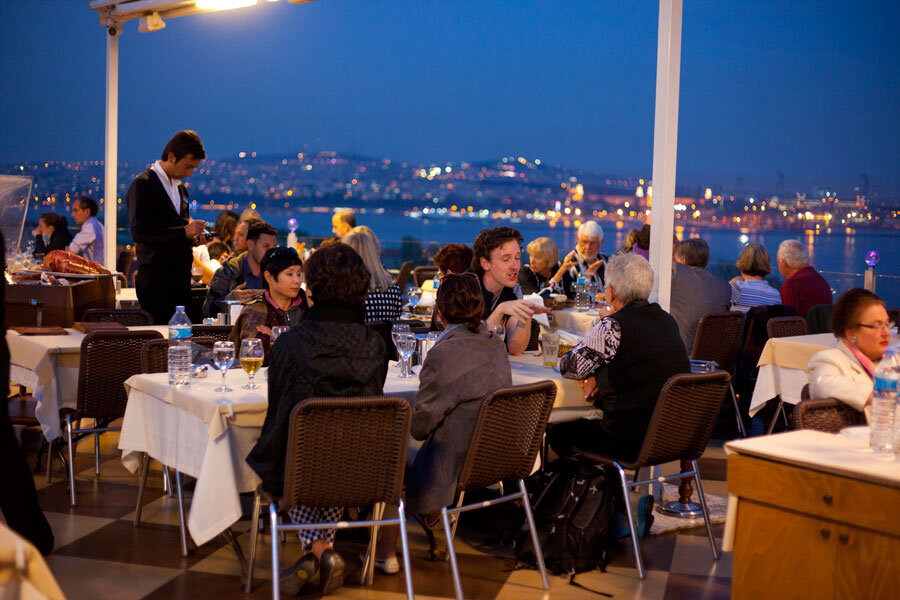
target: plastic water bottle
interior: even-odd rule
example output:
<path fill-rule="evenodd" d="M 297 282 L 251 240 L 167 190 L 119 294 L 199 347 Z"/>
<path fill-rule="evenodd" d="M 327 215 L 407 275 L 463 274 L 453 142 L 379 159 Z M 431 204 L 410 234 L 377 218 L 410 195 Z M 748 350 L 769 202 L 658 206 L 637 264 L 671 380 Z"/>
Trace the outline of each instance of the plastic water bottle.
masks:
<path fill-rule="evenodd" d="M 874 373 L 874 388 L 870 427 L 870 448 L 877 453 L 888 453 L 893 450 L 894 424 L 897 407 L 899 367 L 896 354 L 892 348 L 888 348 Z"/>
<path fill-rule="evenodd" d="M 575 304 L 576 310 L 580 312 L 587 312 L 590 308 L 590 290 L 587 278 L 583 273 L 579 273 L 576 285 Z"/>
<path fill-rule="evenodd" d="M 185 312 L 184 306 L 177 306 L 175 313 L 169 322 L 168 327 L 169 348 L 168 353 L 168 381 L 170 386 L 176 387 L 189 386 L 191 378 L 192 358 L 191 354 L 192 330 L 192 324 Z"/>

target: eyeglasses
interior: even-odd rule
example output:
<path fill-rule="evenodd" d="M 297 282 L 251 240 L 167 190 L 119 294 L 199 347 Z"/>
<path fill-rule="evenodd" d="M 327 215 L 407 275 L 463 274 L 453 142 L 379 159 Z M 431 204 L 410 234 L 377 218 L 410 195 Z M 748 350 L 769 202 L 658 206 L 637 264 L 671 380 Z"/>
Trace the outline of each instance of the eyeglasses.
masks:
<path fill-rule="evenodd" d="M 872 324 L 866 324 L 858 323 L 857 326 L 869 329 L 876 330 L 885 330 L 890 331 L 891 327 L 891 323 L 887 322 L 877 322 Z"/>

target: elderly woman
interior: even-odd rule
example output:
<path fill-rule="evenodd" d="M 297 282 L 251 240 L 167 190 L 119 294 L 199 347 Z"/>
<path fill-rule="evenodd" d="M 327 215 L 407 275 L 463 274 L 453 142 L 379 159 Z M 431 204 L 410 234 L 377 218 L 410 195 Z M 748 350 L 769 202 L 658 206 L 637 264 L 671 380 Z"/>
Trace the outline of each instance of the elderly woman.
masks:
<path fill-rule="evenodd" d="M 657 304 L 647 302 L 653 283 L 653 272 L 647 260 L 634 253 L 613 256 L 606 267 L 607 299 L 614 313 L 601 319 L 588 333 L 586 338 L 560 360 L 560 373 L 567 378 L 581 380 L 586 397 L 604 412 L 601 419 L 582 419 L 554 425 L 549 432 L 549 442 L 554 451 L 561 456 L 573 455 L 575 448 L 606 454 L 625 460 L 636 458 L 644 438 L 662 386 L 673 375 L 690 371 L 690 363 L 675 320 Z"/>
<path fill-rule="evenodd" d="M 565 293 L 562 284 L 562 277 L 560 273 L 559 256 L 559 249 L 555 242 L 549 237 L 539 237 L 529 243 L 526 247 L 529 257 L 529 265 L 523 265 L 518 274 L 518 282 L 524 295 L 535 293 L 549 287 L 553 293 Z"/>
<path fill-rule="evenodd" d="M 756 243 L 750 243 L 745 246 L 737 260 L 736 265 L 740 272 L 740 276 L 734 278 L 729 282 L 731 286 L 731 310 L 746 312 L 754 306 L 772 305 L 781 304 L 781 297 L 778 291 L 766 282 L 764 278 L 771 272 L 771 265 L 769 253 L 763 245 Z"/>
<path fill-rule="evenodd" d="M 836 398 L 865 413 L 868 420 L 873 394 L 875 365 L 881 359 L 890 342 L 890 324 L 883 300 L 868 290 L 856 288 L 844 293 L 835 305 L 832 315 L 832 329 L 837 339 L 833 347 L 819 352 L 813 356 L 808 365 L 811 398 Z"/>
<path fill-rule="evenodd" d="M 68 230 L 67 219 L 63 216 L 52 213 L 44 213 L 39 216 L 38 226 L 32 231 L 35 238 L 35 244 L 34 255 L 37 257 L 42 256 L 53 250 L 65 250 L 73 238 Z"/>
<path fill-rule="evenodd" d="M 376 236 L 368 227 L 361 226 L 350 230 L 341 240 L 356 251 L 362 259 L 370 274 L 369 292 L 365 302 L 365 321 L 369 323 L 399 319 L 402 307 L 401 292 L 398 286 L 382 264 L 380 254 L 380 245 Z"/>
<path fill-rule="evenodd" d="M 382 394 L 386 373 L 385 344 L 380 335 L 364 325 L 364 303 L 370 283 L 370 275 L 359 255 L 346 244 L 336 243 L 319 248 L 306 262 L 304 274 L 313 304 L 301 323 L 279 337 L 272 350 L 269 374 L 268 409 L 259 440 L 247 457 L 247 463 L 261 477 L 263 488 L 272 495 L 281 496 L 283 492 L 286 448 L 290 415 L 294 407 L 305 399 L 316 396 L 365 396 Z M 333 550 L 334 529 L 299 531 L 305 553 L 296 564 L 281 573 L 281 588 L 283 593 L 298 594 L 318 570 L 321 594 L 328 594 L 342 584 L 345 566 L 339 554 Z M 299 506 L 290 509 L 289 516 L 294 523 L 310 523 L 340 520 L 343 508 L 315 509 Z"/>
<path fill-rule="evenodd" d="M 244 306 L 231 331 L 230 338 L 238 349 L 242 339 L 256 337 L 262 340 L 267 365 L 272 339 L 272 328 L 278 326 L 294 326 L 300 323 L 306 308 L 305 295 L 301 289 L 302 279 L 302 262 L 294 248 L 276 247 L 268 250 L 264 255 L 260 264 L 263 281 L 264 293 L 262 297 L 251 303 Z"/>
<path fill-rule="evenodd" d="M 602 227 L 596 221 L 587 221 L 580 226 L 577 232 L 577 239 L 576 248 L 565 257 L 562 264 L 553 277 L 553 281 L 561 283 L 568 298 L 574 298 L 576 293 L 576 286 L 579 274 L 583 274 L 590 283 L 605 285 L 605 266 L 610 257 L 599 252 L 603 244 L 604 238 Z"/>

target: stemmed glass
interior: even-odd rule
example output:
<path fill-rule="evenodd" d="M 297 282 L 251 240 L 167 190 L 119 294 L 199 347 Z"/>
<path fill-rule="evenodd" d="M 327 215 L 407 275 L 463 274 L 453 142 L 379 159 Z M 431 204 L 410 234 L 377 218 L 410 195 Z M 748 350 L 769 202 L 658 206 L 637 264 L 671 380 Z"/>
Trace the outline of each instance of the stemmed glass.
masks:
<path fill-rule="evenodd" d="M 412 333 L 398 333 L 393 335 L 394 341 L 401 359 L 401 378 L 408 378 L 413 377 L 411 369 L 411 358 L 417 347 L 417 339 Z"/>
<path fill-rule="evenodd" d="M 214 391 L 223 393 L 233 391 L 232 388 L 227 388 L 225 380 L 227 371 L 232 366 L 235 357 L 234 348 L 234 343 L 229 341 L 216 341 L 213 347 L 213 358 L 216 368 L 222 373 L 222 385 Z"/>
<path fill-rule="evenodd" d="M 412 312 L 415 312 L 415 309 L 422 295 L 422 289 L 417 287 L 415 288 L 411 288 L 407 293 L 408 298 L 410 304 L 412 308 Z"/>
<path fill-rule="evenodd" d="M 391 332 L 392 339 L 396 347 L 397 345 L 397 336 L 403 334 L 407 334 L 411 333 L 410 325 L 408 324 L 397 323 L 392 325 Z M 402 369 L 402 362 L 397 366 Z"/>
<path fill-rule="evenodd" d="M 242 386 L 242 389 L 261 389 L 254 382 L 254 375 L 262 366 L 264 355 L 262 343 L 259 338 L 246 338 L 241 341 L 240 356 L 240 361 L 242 367 L 249 377 L 248 383 Z"/>
<path fill-rule="evenodd" d="M 488 335 L 492 338 L 497 337 L 502 341 L 505 337 L 505 327 L 502 323 L 500 324 L 488 324 L 487 327 Z"/>

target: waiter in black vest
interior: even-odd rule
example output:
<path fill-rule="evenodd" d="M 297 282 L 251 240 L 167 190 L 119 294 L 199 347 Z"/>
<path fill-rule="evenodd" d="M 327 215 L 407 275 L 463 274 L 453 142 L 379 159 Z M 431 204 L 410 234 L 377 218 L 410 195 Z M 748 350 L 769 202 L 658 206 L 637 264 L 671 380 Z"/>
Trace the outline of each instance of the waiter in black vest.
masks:
<path fill-rule="evenodd" d="M 190 298 L 192 253 L 192 246 L 203 242 L 206 222 L 201 220 L 190 221 L 188 194 L 182 181 L 191 175 L 206 156 L 202 143 L 195 131 L 179 131 L 166 145 L 161 158 L 133 180 L 125 198 L 129 212 L 131 235 L 135 244 L 138 268 L 135 284 L 138 299 L 141 307 L 151 313 L 155 324 L 166 324 L 171 319 L 177 305 L 187 305 Z"/>

